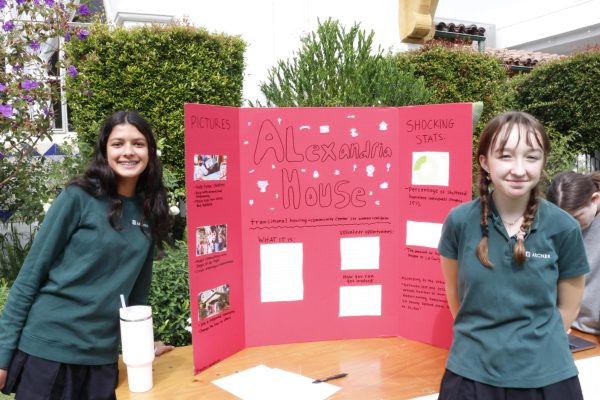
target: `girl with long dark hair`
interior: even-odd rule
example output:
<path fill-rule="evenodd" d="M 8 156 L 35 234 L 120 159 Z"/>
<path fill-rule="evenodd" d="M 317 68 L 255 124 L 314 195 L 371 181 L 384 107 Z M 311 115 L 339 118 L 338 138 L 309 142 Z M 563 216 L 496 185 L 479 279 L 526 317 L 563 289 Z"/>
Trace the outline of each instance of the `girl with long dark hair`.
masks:
<path fill-rule="evenodd" d="M 162 182 L 162 168 L 158 158 L 156 142 L 149 125 L 136 111 L 118 111 L 108 117 L 102 126 L 92 160 L 84 175 L 74 178 L 52 203 L 10 293 L 0 321 L 0 386 L 5 394 L 15 392 L 20 399 L 114 399 L 118 376 L 118 358 L 120 293 L 125 295 L 129 305 L 146 304 L 149 296 L 153 257 L 156 249 L 166 237 L 168 208 L 165 189 Z"/>

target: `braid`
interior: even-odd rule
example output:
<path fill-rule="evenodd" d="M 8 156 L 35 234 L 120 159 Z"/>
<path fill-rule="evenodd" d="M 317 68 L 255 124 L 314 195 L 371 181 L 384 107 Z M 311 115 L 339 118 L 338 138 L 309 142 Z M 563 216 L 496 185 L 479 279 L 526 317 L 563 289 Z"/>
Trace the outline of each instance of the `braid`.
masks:
<path fill-rule="evenodd" d="M 517 235 L 517 243 L 514 249 L 514 257 L 518 264 L 522 265 L 525 261 L 526 250 L 524 244 L 524 239 L 525 235 L 529 230 L 535 216 L 537 209 L 539 201 L 540 193 L 537 186 L 531 191 L 529 201 L 519 233 Z"/>
<path fill-rule="evenodd" d="M 489 234 L 488 219 L 489 208 L 488 207 L 488 195 L 489 189 L 488 174 L 484 171 L 480 169 L 479 180 L 479 188 L 480 196 L 479 194 L 481 209 L 481 221 L 480 221 L 482 233 L 482 237 L 476 249 L 476 254 L 482 264 L 489 268 L 493 268 L 493 265 L 488 257 L 488 238 Z"/>
<path fill-rule="evenodd" d="M 542 164 L 540 170 L 542 172 L 550 150 L 550 143 L 547 132 L 541 123 L 533 116 L 524 112 L 510 111 L 498 115 L 488 122 L 480 134 L 477 152 L 477 158 L 479 162 L 479 180 L 480 198 L 482 217 L 481 222 L 482 238 L 477 247 L 476 254 L 482 264 L 488 267 L 493 267 L 488 255 L 489 228 L 487 223 L 488 209 L 488 185 L 489 173 L 485 171 L 489 159 L 495 157 L 495 153 L 501 153 L 516 134 L 517 147 L 522 139 L 529 148 L 539 149 L 543 154 Z M 525 261 L 525 254 L 524 240 L 525 234 L 529 231 L 539 204 L 539 178 L 535 186 L 530 192 L 528 204 L 523 216 L 523 221 L 517 234 L 517 243 L 514 249 L 514 257 L 516 262 L 522 265 Z"/>

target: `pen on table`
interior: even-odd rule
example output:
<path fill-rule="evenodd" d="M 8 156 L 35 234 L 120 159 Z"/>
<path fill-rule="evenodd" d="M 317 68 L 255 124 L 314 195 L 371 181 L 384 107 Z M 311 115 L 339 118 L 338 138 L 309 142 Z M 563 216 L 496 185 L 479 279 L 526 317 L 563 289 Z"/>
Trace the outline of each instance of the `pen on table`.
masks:
<path fill-rule="evenodd" d="M 347 373 L 341 373 L 319 379 L 313 381 L 312 383 L 318 383 L 325 382 L 336 379 L 342 378 L 348 375 Z"/>

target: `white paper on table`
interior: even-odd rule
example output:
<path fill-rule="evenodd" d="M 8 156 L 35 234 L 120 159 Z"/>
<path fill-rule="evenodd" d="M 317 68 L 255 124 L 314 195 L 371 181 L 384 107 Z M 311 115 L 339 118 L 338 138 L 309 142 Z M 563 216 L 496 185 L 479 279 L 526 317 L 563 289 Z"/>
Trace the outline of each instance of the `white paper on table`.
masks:
<path fill-rule="evenodd" d="M 380 243 L 380 237 L 355 237 L 353 238 L 344 238 L 340 239 L 341 262 L 341 270 L 368 269 L 379 269 Z"/>
<path fill-rule="evenodd" d="M 370 285 L 366 286 L 340 286 L 340 309 L 339 316 L 341 317 L 354 316 L 381 316 L 382 286 L 380 285 Z"/>
<path fill-rule="evenodd" d="M 314 378 L 309 378 L 298 374 L 275 368 L 270 368 L 264 365 L 258 365 L 258 366 L 250 368 L 216 380 L 211 382 L 243 400 L 279 400 L 283 399 L 296 400 L 325 400 L 342 388 L 326 383 L 312 384 Z"/>
<path fill-rule="evenodd" d="M 409 399 L 411 400 L 437 400 L 439 396 L 439 393 L 437 393 L 433 394 Z"/>
<path fill-rule="evenodd" d="M 407 220 L 406 239 L 406 245 L 408 246 L 412 245 L 417 246 L 428 247 L 437 249 L 439 241 L 441 236 L 442 224 L 438 223 L 424 222 L 419 222 Z"/>
<path fill-rule="evenodd" d="M 266 244 L 260 245 L 261 289 L 261 302 L 294 301 L 303 300 L 303 279 L 302 275 L 303 257 L 303 247 L 302 243 L 286 243 L 282 244 Z"/>
<path fill-rule="evenodd" d="M 575 361 L 577 367 L 579 372 L 579 379 L 582 389 L 584 400 L 596 400 L 600 394 L 600 380 L 597 378 L 600 370 L 600 356 L 596 356 L 590 358 L 582 359 Z"/>

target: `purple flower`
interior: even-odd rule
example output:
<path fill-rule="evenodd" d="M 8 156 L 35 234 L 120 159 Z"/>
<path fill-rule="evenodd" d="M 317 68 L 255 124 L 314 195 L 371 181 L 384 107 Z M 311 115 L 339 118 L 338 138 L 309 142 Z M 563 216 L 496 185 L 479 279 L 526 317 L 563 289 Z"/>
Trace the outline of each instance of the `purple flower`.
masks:
<path fill-rule="evenodd" d="M 0 0 L 0 9 L 4 8 L 6 5 L 6 0 Z"/>
<path fill-rule="evenodd" d="M 89 36 L 89 32 L 84 29 L 81 29 L 78 33 L 78 39 L 80 40 L 84 40 Z"/>
<path fill-rule="evenodd" d="M 77 76 L 78 72 L 75 66 L 71 65 L 68 69 L 68 74 L 73 78 L 75 78 Z"/>
<path fill-rule="evenodd" d="M 26 0 L 16 0 L 16 3 L 20 5 L 21 4 L 22 4 L 26 2 Z"/>
<path fill-rule="evenodd" d="M 54 5 L 54 0 L 44 0 L 46 4 L 46 5 L 50 6 L 50 7 Z"/>
<path fill-rule="evenodd" d="M 15 28 L 15 27 L 14 23 L 10 20 L 8 21 L 6 21 L 2 26 L 3 30 L 6 32 L 7 32 Z"/>
<path fill-rule="evenodd" d="M 0 84 L 0 92 L 2 92 L 6 90 L 6 86 L 4 84 Z"/>
<path fill-rule="evenodd" d="M 21 97 L 26 101 L 31 104 L 34 103 L 34 98 L 32 96 L 28 95 L 25 95 Z"/>
<path fill-rule="evenodd" d="M 11 105 L 0 105 L 0 112 L 4 117 L 8 118 L 12 116 L 13 114 L 13 110 Z"/>
<path fill-rule="evenodd" d="M 87 97 L 92 97 L 93 93 L 91 89 L 87 90 L 87 94 L 86 92 Z"/>
<path fill-rule="evenodd" d="M 20 85 L 22 89 L 29 90 L 35 88 L 39 86 L 39 83 L 35 81 L 28 80 L 24 80 Z"/>
<path fill-rule="evenodd" d="M 36 41 L 34 40 L 30 42 L 29 47 L 34 50 L 38 50 L 40 48 L 40 44 Z"/>
<path fill-rule="evenodd" d="M 22 68 L 20 64 L 14 64 L 13 66 L 13 70 L 18 71 L 22 69 Z"/>
<path fill-rule="evenodd" d="M 70 31 L 69 33 L 68 31 L 65 35 L 65 41 L 69 42 L 71 37 Z"/>
<path fill-rule="evenodd" d="M 86 15 L 90 13 L 89 9 L 86 4 L 81 4 L 78 10 L 78 13 L 81 15 Z"/>

